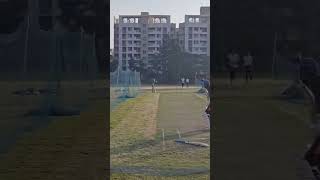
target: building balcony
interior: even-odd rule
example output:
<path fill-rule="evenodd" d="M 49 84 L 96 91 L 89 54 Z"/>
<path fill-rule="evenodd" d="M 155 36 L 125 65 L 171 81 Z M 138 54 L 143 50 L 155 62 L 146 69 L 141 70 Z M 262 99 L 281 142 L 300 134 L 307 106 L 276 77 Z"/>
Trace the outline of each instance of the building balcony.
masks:
<path fill-rule="evenodd" d="M 208 39 L 208 36 L 200 36 L 200 39 Z"/>
<path fill-rule="evenodd" d="M 141 34 L 141 31 L 135 31 L 131 32 L 134 34 Z"/>
<path fill-rule="evenodd" d="M 148 40 L 160 40 L 163 39 L 155 36 L 151 36 L 153 37 L 148 37 Z"/>
<path fill-rule="evenodd" d="M 161 46 L 155 43 L 153 44 L 148 44 L 148 47 L 158 47 Z"/>
<path fill-rule="evenodd" d="M 134 37 L 131 39 L 141 41 L 142 38 L 140 37 Z"/>

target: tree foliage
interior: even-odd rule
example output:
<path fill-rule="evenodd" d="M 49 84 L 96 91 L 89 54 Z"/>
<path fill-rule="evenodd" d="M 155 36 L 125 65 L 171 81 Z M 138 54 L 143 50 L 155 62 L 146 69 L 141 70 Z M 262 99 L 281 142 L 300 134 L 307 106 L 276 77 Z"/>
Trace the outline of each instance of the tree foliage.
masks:
<path fill-rule="evenodd" d="M 80 31 L 81 26 L 86 33 L 95 34 L 95 39 L 96 55 L 98 63 L 99 72 L 105 74 L 109 68 L 108 57 L 106 56 L 108 48 L 109 25 L 109 21 L 107 13 L 108 11 L 109 5 L 108 1 L 100 0 L 85 0 L 81 1 L 69 0 L 59 0 L 60 6 L 62 10 L 62 14 L 61 19 L 66 25 L 70 31 Z"/>
<path fill-rule="evenodd" d="M 148 76 L 151 78 L 155 78 L 161 83 L 178 83 L 182 77 L 191 79 L 195 76 L 196 72 L 204 71 L 205 72 L 209 72 L 210 64 L 210 60 L 208 56 L 204 55 L 199 55 L 191 54 L 184 52 L 174 40 L 167 40 L 160 49 L 159 54 L 157 54 L 149 61 L 151 66 L 148 70 Z"/>

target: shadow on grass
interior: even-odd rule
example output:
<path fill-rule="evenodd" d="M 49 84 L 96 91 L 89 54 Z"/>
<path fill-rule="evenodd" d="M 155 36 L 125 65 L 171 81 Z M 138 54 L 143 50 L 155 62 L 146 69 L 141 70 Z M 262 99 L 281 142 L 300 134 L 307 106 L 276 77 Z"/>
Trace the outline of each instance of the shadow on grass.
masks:
<path fill-rule="evenodd" d="M 111 172 L 114 173 L 136 174 L 140 174 L 152 176 L 183 176 L 199 174 L 206 174 L 210 172 L 210 169 L 204 167 L 192 168 L 160 168 L 139 166 L 117 166 L 111 168 Z"/>
<path fill-rule="evenodd" d="M 141 140 L 137 141 L 133 144 L 132 144 L 111 149 L 111 153 L 109 154 L 128 153 L 129 153 L 133 151 L 134 150 L 142 149 L 145 148 L 150 147 L 161 144 L 162 142 L 162 138 L 160 134 L 158 134 L 155 138 L 154 140 Z M 210 132 L 210 130 L 208 129 L 203 129 L 199 130 L 196 130 L 183 133 L 180 134 L 185 138 L 200 134 Z M 170 133 L 172 134 L 168 134 L 165 136 L 165 140 L 173 140 L 178 139 L 178 135 L 174 133 Z"/>

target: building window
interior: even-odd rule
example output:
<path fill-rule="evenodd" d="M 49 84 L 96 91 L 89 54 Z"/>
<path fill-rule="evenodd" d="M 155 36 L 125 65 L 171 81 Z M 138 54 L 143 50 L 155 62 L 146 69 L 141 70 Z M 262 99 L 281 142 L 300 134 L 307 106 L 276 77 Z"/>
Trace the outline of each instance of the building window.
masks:
<path fill-rule="evenodd" d="M 203 38 L 207 38 L 207 34 L 200 34 L 200 37 Z"/>
<path fill-rule="evenodd" d="M 122 49 L 123 52 L 126 52 L 126 48 L 124 46 Z"/>
<path fill-rule="evenodd" d="M 191 39 L 192 39 L 192 34 L 189 34 L 188 38 Z"/>
<path fill-rule="evenodd" d="M 158 27 L 157 30 L 159 32 L 161 32 L 161 27 Z"/>
<path fill-rule="evenodd" d="M 140 58 L 140 54 L 134 54 L 135 59 L 136 58 Z"/>
<path fill-rule="evenodd" d="M 203 23 L 208 23 L 208 20 L 210 19 L 203 17 L 201 19 L 200 17 L 200 22 Z"/>
<path fill-rule="evenodd" d="M 167 23 L 167 19 L 165 18 L 161 18 L 161 23 Z"/>
<path fill-rule="evenodd" d="M 192 52 L 192 47 L 190 47 L 188 48 L 189 52 Z"/>
<path fill-rule="evenodd" d="M 141 49 L 137 47 L 134 47 L 134 50 L 140 52 Z"/>
<path fill-rule="evenodd" d="M 199 42 L 200 41 L 196 40 L 195 39 L 194 44 L 199 44 Z"/>
<path fill-rule="evenodd" d="M 122 54 L 122 58 L 125 59 L 126 59 L 126 54 Z"/>
<path fill-rule="evenodd" d="M 161 45 L 161 41 L 157 41 L 157 44 L 160 45 Z"/>
<path fill-rule="evenodd" d="M 146 51 L 144 49 L 143 54 L 146 54 Z"/>
<path fill-rule="evenodd" d="M 122 34 L 122 38 L 125 39 L 126 38 L 126 34 Z"/>
<path fill-rule="evenodd" d="M 199 36 L 199 34 L 194 34 L 194 38 L 198 38 Z"/>
<path fill-rule="evenodd" d="M 142 43 L 138 41 L 134 41 L 135 46 L 136 45 L 140 45 Z"/>
<path fill-rule="evenodd" d="M 207 41 L 200 41 L 201 45 L 207 45 Z"/>
<path fill-rule="evenodd" d="M 160 38 L 161 36 L 161 34 L 157 34 L 157 38 Z"/>
<path fill-rule="evenodd" d="M 140 39 L 141 37 L 141 35 L 140 34 L 136 34 L 133 36 L 137 39 Z"/>
<path fill-rule="evenodd" d="M 199 49 L 203 52 L 206 52 L 207 50 L 207 48 L 201 48 Z"/>
<path fill-rule="evenodd" d="M 126 32 L 126 27 L 122 27 L 122 31 L 125 32 Z"/>
<path fill-rule="evenodd" d="M 128 31 L 132 31 L 132 27 L 128 27 Z"/>
<path fill-rule="evenodd" d="M 140 28 L 136 28 L 135 26 L 134 30 L 138 32 L 141 32 L 141 29 Z"/>
<path fill-rule="evenodd" d="M 132 47 L 128 47 L 128 51 L 132 51 Z"/>
<path fill-rule="evenodd" d="M 131 45 L 132 45 L 132 41 L 128 41 L 128 44 Z"/>
<path fill-rule="evenodd" d="M 122 45 L 125 46 L 126 45 L 126 41 L 122 41 Z"/>
<path fill-rule="evenodd" d="M 163 29 L 164 34 L 165 33 L 167 33 L 167 28 L 165 26 Z"/>
<path fill-rule="evenodd" d="M 201 28 L 202 32 L 207 32 L 207 28 Z"/>
<path fill-rule="evenodd" d="M 189 28 L 189 32 L 192 32 L 192 29 L 194 28 L 190 27 Z"/>
<path fill-rule="evenodd" d="M 194 30 L 197 31 L 199 30 L 199 27 L 195 27 Z"/>

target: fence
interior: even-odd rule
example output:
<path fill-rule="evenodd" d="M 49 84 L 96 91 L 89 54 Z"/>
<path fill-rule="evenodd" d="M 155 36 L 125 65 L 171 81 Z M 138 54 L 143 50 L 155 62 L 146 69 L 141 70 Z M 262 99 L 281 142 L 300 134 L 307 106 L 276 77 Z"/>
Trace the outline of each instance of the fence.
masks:
<path fill-rule="evenodd" d="M 134 72 L 129 70 L 125 71 L 121 71 L 119 68 L 117 71 L 111 73 L 110 76 L 110 99 L 111 109 L 112 109 L 122 102 L 129 98 L 133 98 L 137 96 L 139 92 L 141 86 L 140 73 L 138 72 Z"/>

